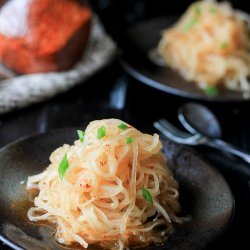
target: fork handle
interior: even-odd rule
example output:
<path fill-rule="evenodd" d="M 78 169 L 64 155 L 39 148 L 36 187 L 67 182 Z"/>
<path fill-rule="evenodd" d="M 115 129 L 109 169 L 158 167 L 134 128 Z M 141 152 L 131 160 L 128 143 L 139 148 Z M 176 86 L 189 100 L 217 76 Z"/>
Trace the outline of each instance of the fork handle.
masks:
<path fill-rule="evenodd" d="M 209 139 L 205 144 L 209 146 L 220 150 L 225 152 L 230 153 L 236 156 L 237 156 L 245 161 L 250 164 L 250 154 L 247 153 L 228 143 L 222 140 L 218 139 Z"/>

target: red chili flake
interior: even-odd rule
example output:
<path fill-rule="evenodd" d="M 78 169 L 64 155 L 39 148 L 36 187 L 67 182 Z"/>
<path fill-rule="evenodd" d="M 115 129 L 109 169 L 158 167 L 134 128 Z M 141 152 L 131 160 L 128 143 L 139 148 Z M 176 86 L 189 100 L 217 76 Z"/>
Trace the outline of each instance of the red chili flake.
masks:
<path fill-rule="evenodd" d="M 100 160 L 100 164 L 103 166 L 103 162 L 101 161 Z"/>
<path fill-rule="evenodd" d="M 115 154 L 115 158 L 118 160 L 117 154 L 116 156 Z"/>
<path fill-rule="evenodd" d="M 78 207 L 77 208 L 77 209 L 80 213 L 81 209 Z"/>
<path fill-rule="evenodd" d="M 91 186 L 92 185 L 86 184 L 86 188 L 90 188 Z"/>

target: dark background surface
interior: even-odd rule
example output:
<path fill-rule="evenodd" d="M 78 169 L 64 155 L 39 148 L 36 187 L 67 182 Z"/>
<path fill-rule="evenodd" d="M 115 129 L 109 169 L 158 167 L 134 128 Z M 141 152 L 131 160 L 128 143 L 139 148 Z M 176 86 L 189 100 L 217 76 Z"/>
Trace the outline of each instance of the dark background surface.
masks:
<path fill-rule="evenodd" d="M 75 127 L 84 128 L 89 121 L 96 119 L 115 117 L 131 123 L 141 130 L 155 132 L 152 125 L 153 121 L 162 117 L 179 126 L 177 119 L 177 111 L 180 106 L 190 100 L 166 94 L 148 87 L 125 74 L 116 59 L 112 64 L 88 81 L 66 93 L 45 102 L 0 116 L 0 147 L 19 138 L 36 133 L 41 133 L 53 129 L 65 127 Z M 249 186 L 250 176 L 250 167 L 236 158 L 202 147 L 194 148 L 201 153 L 204 159 L 211 162 L 224 176 L 229 183 L 235 197 L 236 204 L 235 217 L 228 231 L 215 242 L 208 246 L 208 249 L 250 249 L 249 237 L 250 209 L 250 190 Z M 138 21 L 162 15 L 170 15 L 182 13 L 191 1 L 179 1 L 171 2 L 164 0 L 129 0 L 125 1 L 113 0 L 91 0 L 91 4 L 104 22 L 106 28 L 115 39 L 130 25 Z M 203 103 L 215 112 L 222 126 L 223 132 L 223 139 L 245 150 L 250 152 L 250 102 L 226 104 L 216 103 Z M 233 5 L 249 13 L 248 1 L 232 1 Z M 0 249 L 10 249 L 5 246 L 0 244 Z"/>

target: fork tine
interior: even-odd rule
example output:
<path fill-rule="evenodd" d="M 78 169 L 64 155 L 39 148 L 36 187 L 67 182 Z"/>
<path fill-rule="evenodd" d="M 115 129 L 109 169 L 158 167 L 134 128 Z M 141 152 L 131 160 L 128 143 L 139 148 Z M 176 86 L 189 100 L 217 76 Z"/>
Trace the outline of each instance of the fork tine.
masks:
<path fill-rule="evenodd" d="M 173 133 L 169 131 L 169 129 L 165 127 L 162 123 L 158 122 L 154 122 L 154 124 L 153 124 L 156 129 L 160 131 L 162 135 L 169 139 L 178 143 L 180 143 L 184 144 L 185 143 L 185 139 L 183 142 L 183 139 L 177 136 Z"/>
<path fill-rule="evenodd" d="M 175 135 L 182 138 L 188 138 L 192 135 L 189 133 L 187 133 L 180 130 L 176 127 L 167 121 L 166 119 L 162 118 L 158 120 L 158 123 L 162 125 L 163 129 L 164 128 Z"/>
<path fill-rule="evenodd" d="M 188 133 L 183 132 L 178 129 L 170 123 L 164 119 L 160 119 L 160 120 L 154 122 L 153 125 L 156 129 L 162 133 L 162 135 L 169 139 L 173 141 L 181 144 L 192 145 L 196 145 L 200 144 L 200 141 L 201 137 L 198 133 L 197 135 L 192 135 Z"/>

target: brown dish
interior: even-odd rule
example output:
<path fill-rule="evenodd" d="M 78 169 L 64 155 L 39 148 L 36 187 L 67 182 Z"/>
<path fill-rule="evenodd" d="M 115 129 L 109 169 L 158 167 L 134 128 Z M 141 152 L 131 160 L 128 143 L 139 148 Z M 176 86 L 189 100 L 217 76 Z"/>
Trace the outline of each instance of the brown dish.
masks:
<path fill-rule="evenodd" d="M 32 203 L 27 202 L 27 194 L 24 181 L 31 175 L 41 172 L 48 164 L 48 157 L 53 150 L 64 143 L 72 143 L 76 138 L 76 129 L 71 128 L 54 131 L 39 135 L 34 136 L 14 142 L 1 149 L 0 154 L 0 173 L 1 177 L 0 194 L 0 239 L 14 249 L 67 249 L 57 243 L 53 238 L 54 229 L 48 225 L 36 224 L 29 222 L 26 216 L 26 212 Z M 180 201 L 185 213 L 191 215 L 191 220 L 176 228 L 173 234 L 171 234 L 166 244 L 159 246 L 152 246 L 147 249 L 184 249 L 200 249 L 204 248 L 216 238 L 223 233 L 228 226 L 232 218 L 234 209 L 234 199 L 229 187 L 222 176 L 213 168 L 201 160 L 195 153 L 188 149 L 167 141 L 163 140 L 163 145 L 164 151 L 168 159 L 168 163 L 180 185 Z M 73 249 L 81 249 L 77 246 L 72 246 Z"/>

